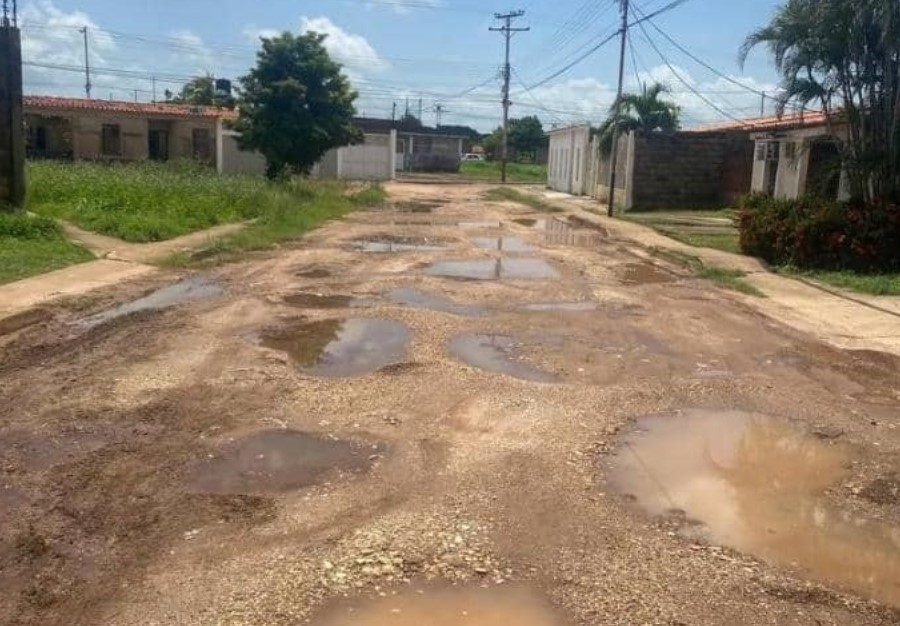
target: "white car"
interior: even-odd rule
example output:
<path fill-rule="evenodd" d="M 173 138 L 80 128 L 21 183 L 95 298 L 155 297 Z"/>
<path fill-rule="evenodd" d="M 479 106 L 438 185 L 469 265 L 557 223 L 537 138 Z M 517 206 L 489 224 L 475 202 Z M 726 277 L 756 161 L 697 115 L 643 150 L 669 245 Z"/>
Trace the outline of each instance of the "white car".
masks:
<path fill-rule="evenodd" d="M 484 161 L 485 159 L 483 155 L 474 153 L 469 153 L 461 155 L 460 160 L 461 162 L 476 161 Z"/>

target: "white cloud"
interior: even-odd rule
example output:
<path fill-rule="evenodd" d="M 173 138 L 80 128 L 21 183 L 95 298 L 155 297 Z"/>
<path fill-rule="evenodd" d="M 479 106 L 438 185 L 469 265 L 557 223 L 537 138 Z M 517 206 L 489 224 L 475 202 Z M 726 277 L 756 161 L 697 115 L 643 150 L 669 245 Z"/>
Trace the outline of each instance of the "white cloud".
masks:
<path fill-rule="evenodd" d="M 324 45 L 332 57 L 346 66 L 349 75 L 381 72 L 388 70 L 390 66 L 388 62 L 382 58 L 365 37 L 345 31 L 326 17 L 308 17 L 304 16 L 301 20 L 301 32 L 307 32 L 311 31 L 327 35 Z"/>
<path fill-rule="evenodd" d="M 249 41 L 254 44 L 258 44 L 260 39 L 264 38 L 269 39 L 276 37 L 283 33 L 277 29 L 258 28 L 254 26 L 248 26 L 242 32 L 243 36 Z"/>

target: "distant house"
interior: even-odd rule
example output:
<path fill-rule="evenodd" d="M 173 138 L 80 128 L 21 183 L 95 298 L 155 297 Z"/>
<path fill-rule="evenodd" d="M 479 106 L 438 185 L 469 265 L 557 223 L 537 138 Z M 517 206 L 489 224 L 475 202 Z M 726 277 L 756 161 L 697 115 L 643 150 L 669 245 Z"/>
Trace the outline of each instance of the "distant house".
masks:
<path fill-rule="evenodd" d="M 374 118 L 356 118 L 355 123 L 366 134 L 383 134 L 395 130 L 397 134 L 396 149 L 397 153 L 396 168 L 401 171 L 457 171 L 459 167 L 460 157 L 464 152 L 469 139 L 464 136 L 444 133 L 440 130 L 423 126 L 406 126 L 397 121 Z"/>
<path fill-rule="evenodd" d="M 587 176 L 591 160 L 591 127 L 586 124 L 556 129 L 549 131 L 548 185 L 551 189 L 575 195 L 589 195 Z"/>
<path fill-rule="evenodd" d="M 848 197 L 846 177 L 843 172 L 834 133 L 841 134 L 847 132 L 840 123 L 831 128 L 824 113 L 808 112 L 775 117 L 750 119 L 737 123 L 719 125 L 713 128 L 740 128 L 750 134 L 755 146 L 750 191 L 767 193 L 778 198 L 794 199 L 808 193 L 812 193 L 836 199 Z"/>

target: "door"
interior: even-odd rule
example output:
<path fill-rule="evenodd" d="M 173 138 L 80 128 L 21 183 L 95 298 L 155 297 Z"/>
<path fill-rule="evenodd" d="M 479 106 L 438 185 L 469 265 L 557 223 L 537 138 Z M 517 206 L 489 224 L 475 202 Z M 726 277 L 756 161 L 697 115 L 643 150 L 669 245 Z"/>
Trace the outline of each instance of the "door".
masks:
<path fill-rule="evenodd" d="M 163 130 L 149 130 L 148 137 L 149 158 L 153 160 L 162 161 L 168 160 L 169 151 L 168 148 L 168 132 Z"/>

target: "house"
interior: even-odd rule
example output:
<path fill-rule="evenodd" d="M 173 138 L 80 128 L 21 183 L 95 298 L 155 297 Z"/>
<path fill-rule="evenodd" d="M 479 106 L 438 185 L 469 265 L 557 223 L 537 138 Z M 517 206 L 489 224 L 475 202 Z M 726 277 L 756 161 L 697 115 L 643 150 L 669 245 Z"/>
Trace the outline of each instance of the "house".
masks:
<path fill-rule="evenodd" d="M 820 112 L 804 112 L 778 117 L 769 117 L 744 120 L 738 123 L 719 124 L 718 128 L 739 128 L 749 133 L 754 145 L 754 156 L 750 191 L 764 193 L 780 198 L 793 199 L 810 193 L 843 200 L 848 197 L 847 180 L 841 164 L 836 138 L 847 132 L 841 124 L 829 125 L 826 115 Z"/>
<path fill-rule="evenodd" d="M 547 133 L 549 138 L 548 175 L 548 186 L 554 190 L 579 196 L 589 194 L 587 175 L 590 163 L 591 149 L 591 127 L 586 124 L 551 130 Z"/>
<path fill-rule="evenodd" d="M 397 121 L 374 118 L 356 118 L 355 123 L 365 134 L 385 134 L 395 129 L 397 135 L 396 146 L 397 156 L 395 166 L 399 171 L 458 171 L 461 155 L 465 153 L 466 144 L 470 140 L 465 136 L 445 133 L 438 129 L 416 125 L 410 125 Z"/>

